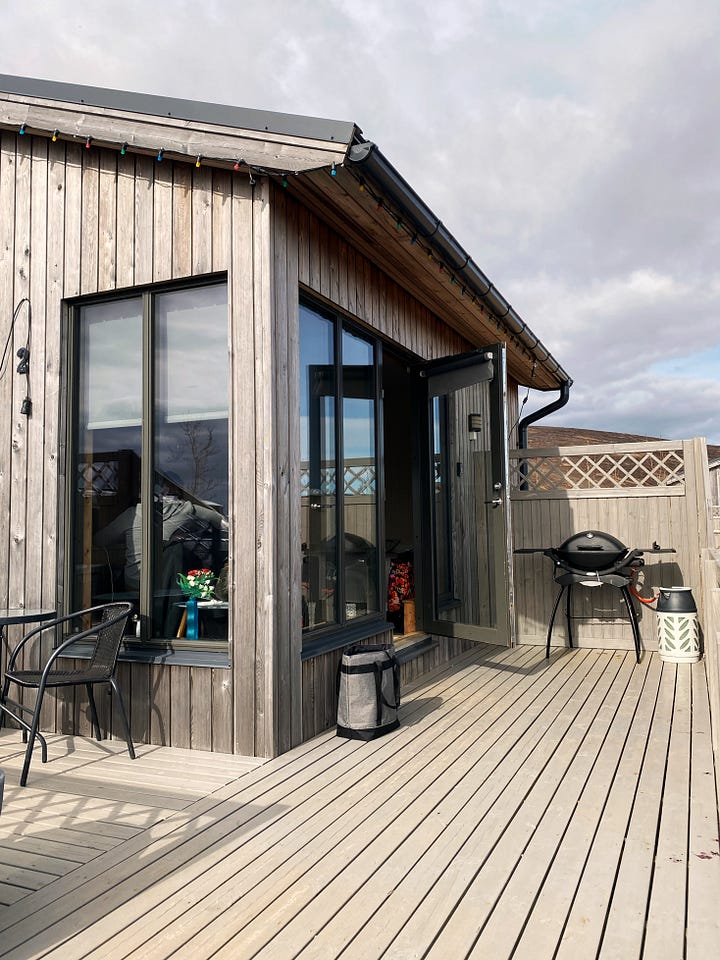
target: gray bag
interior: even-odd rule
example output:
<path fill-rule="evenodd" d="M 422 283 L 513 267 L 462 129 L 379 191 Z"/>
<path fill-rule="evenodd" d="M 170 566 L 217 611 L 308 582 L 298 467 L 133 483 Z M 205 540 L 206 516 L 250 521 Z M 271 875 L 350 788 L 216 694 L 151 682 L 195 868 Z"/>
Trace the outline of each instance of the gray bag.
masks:
<path fill-rule="evenodd" d="M 338 668 L 337 681 L 338 706 L 337 715 L 337 735 L 346 738 L 370 740 L 394 730 L 399 726 L 398 711 L 400 704 L 400 689 L 399 664 L 391 644 L 367 645 L 354 646 L 345 651 Z"/>

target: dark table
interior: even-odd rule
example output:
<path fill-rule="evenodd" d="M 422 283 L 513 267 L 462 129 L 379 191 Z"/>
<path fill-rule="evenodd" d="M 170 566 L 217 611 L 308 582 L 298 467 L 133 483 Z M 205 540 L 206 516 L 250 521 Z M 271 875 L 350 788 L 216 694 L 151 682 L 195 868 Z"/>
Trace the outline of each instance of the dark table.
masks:
<path fill-rule="evenodd" d="M 5 627 L 8 625 L 37 623 L 50 620 L 55 619 L 57 615 L 57 609 L 31 608 L 0 608 L 0 645 L 5 639 Z"/>

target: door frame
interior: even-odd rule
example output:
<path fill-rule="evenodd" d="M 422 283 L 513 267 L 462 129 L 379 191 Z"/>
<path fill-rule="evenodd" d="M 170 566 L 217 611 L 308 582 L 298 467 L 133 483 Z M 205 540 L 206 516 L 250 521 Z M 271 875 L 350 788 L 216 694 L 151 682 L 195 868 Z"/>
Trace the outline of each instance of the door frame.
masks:
<path fill-rule="evenodd" d="M 485 348 L 416 365 L 414 369 L 414 385 L 416 408 L 414 497 L 417 513 L 415 525 L 415 558 L 416 595 L 419 599 L 420 627 L 429 633 L 461 639 L 510 646 L 514 644 L 512 573 L 512 549 L 510 516 L 507 384 L 505 344 L 496 344 Z M 493 627 L 442 620 L 437 615 L 435 589 L 435 549 L 433 493 L 433 449 L 431 405 L 433 398 L 481 382 L 489 383 L 490 421 L 490 453 L 492 478 L 492 501 L 498 504 L 487 512 L 493 523 L 493 548 L 489 561 L 492 565 L 495 588 L 494 596 L 496 615 Z"/>

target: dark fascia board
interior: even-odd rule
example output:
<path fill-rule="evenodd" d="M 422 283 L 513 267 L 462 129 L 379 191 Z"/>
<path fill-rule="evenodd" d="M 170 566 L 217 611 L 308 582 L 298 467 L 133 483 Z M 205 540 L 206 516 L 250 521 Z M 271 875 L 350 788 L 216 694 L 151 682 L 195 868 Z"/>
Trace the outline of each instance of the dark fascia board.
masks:
<path fill-rule="evenodd" d="M 531 355 L 557 378 L 558 383 L 571 385 L 573 381 L 562 367 L 452 235 L 408 183 L 389 162 L 372 141 L 360 141 L 351 146 L 348 156 L 349 165 L 356 168 L 358 176 L 373 184 L 382 196 L 388 199 L 405 224 L 412 227 L 418 237 L 430 245 L 441 259 L 469 291 L 475 294 L 501 323 L 526 346 Z"/>
<path fill-rule="evenodd" d="M 352 142 L 357 130 L 353 123 L 216 104 L 59 82 L 0 74 L 0 91 L 10 94 L 110 109 L 125 112 L 172 118 L 313 140 L 329 141 L 348 145 Z"/>

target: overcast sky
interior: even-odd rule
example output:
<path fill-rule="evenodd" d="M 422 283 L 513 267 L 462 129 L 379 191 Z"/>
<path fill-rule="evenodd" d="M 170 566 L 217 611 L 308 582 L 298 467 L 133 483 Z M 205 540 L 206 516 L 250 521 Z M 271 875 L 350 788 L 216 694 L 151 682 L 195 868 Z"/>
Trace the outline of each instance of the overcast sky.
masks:
<path fill-rule="evenodd" d="M 405 0 L 205 0 L 191 3 L 168 0 L 0 0 L 0 72 L 354 121 L 405 176 L 575 380 L 569 405 L 547 422 L 672 438 L 703 437 L 720 444 L 720 0 Z"/>

